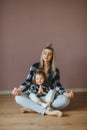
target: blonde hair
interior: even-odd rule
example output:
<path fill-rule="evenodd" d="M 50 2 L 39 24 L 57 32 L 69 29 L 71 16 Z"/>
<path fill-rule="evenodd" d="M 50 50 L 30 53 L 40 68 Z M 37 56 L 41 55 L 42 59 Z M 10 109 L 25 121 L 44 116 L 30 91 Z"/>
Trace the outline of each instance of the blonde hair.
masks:
<path fill-rule="evenodd" d="M 41 54 L 40 63 L 40 68 L 43 69 L 44 67 L 44 63 L 43 58 L 44 50 L 47 49 L 51 50 L 52 52 L 52 58 L 50 62 L 51 70 L 51 71 L 53 75 L 53 77 L 56 73 L 55 60 L 55 52 L 52 46 L 52 43 L 49 44 L 49 45 L 44 48 L 43 49 Z"/>

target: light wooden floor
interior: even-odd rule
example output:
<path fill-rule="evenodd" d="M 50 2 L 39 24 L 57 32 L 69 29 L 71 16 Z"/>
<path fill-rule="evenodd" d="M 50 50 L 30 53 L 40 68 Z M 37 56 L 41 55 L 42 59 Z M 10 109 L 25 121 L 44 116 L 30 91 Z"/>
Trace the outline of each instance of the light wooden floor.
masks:
<path fill-rule="evenodd" d="M 46 115 L 44 116 L 40 114 L 36 113 L 21 113 L 20 109 L 21 107 L 15 103 L 14 98 L 14 96 L 10 95 L 0 95 L 0 130 L 78 130 L 87 130 L 87 93 L 76 93 L 75 95 L 75 99 L 71 101 L 71 103 L 69 107 L 65 110 L 62 112 L 64 112 L 64 116 L 63 117 L 49 116 Z"/>

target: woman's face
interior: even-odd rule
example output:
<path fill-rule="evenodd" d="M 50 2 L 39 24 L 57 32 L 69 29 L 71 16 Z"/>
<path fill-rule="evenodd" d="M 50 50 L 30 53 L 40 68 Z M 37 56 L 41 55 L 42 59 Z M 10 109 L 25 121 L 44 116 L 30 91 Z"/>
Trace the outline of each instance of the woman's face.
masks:
<path fill-rule="evenodd" d="M 45 49 L 43 53 L 43 58 L 44 62 L 50 62 L 52 58 L 52 50 L 49 49 Z"/>

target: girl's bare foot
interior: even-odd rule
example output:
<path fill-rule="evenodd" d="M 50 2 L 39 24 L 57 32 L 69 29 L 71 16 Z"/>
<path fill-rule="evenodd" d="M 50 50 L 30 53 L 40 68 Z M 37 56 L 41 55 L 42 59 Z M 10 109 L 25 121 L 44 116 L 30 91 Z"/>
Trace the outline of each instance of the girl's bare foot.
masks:
<path fill-rule="evenodd" d="M 34 112 L 32 110 L 24 108 L 21 108 L 21 112 L 25 113 L 32 112 Z"/>
<path fill-rule="evenodd" d="M 61 117 L 63 116 L 63 113 L 61 111 L 57 110 L 49 111 L 48 109 L 46 112 L 47 115 L 50 115 L 55 116 L 53 115 Z"/>

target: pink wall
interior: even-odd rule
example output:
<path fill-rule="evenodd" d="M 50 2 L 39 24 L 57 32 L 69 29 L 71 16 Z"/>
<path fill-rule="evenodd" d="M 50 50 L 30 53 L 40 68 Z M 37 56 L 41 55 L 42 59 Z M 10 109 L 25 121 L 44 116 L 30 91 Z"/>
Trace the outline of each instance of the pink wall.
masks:
<path fill-rule="evenodd" d="M 58 66 L 60 70 L 61 78 L 62 85 L 66 88 L 86 88 L 87 86 L 87 40 L 86 36 L 87 32 L 86 28 L 87 26 L 87 16 L 86 18 L 87 12 L 87 4 L 86 0 L 0 0 L 0 90 L 8 90 L 13 89 L 13 87 L 19 86 L 26 78 L 30 65 L 35 62 L 38 62 L 40 58 L 40 54 L 42 49 L 46 44 L 45 42 L 50 41 L 52 42 L 56 52 L 57 66 Z"/>

